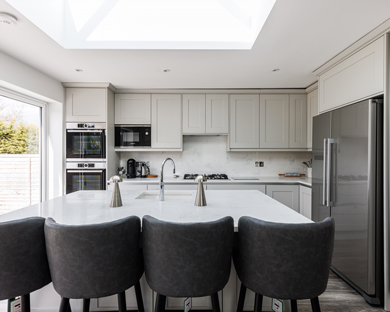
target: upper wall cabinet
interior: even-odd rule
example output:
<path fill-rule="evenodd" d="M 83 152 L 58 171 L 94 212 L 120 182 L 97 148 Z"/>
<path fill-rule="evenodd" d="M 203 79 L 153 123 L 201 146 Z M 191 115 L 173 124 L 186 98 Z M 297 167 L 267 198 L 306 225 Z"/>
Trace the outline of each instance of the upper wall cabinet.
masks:
<path fill-rule="evenodd" d="M 289 98 L 289 148 L 307 148 L 307 94 L 291 94 Z"/>
<path fill-rule="evenodd" d="M 289 94 L 281 94 L 279 95 L 260 95 L 260 148 L 289 148 Z"/>
<path fill-rule="evenodd" d="M 106 115 L 107 93 L 106 89 L 102 88 L 66 88 L 66 122 L 106 122 Z"/>
<path fill-rule="evenodd" d="M 115 124 L 151 124 L 151 94 L 115 94 Z"/>
<path fill-rule="evenodd" d="M 285 150 L 294 149 L 298 150 L 307 149 L 307 103 L 306 94 L 262 94 L 260 95 L 232 95 L 230 99 L 230 122 L 229 145 L 230 150 L 252 150 L 256 149 L 261 150 Z"/>
<path fill-rule="evenodd" d="M 183 94 L 183 134 L 228 134 L 228 94 Z"/>
<path fill-rule="evenodd" d="M 151 124 L 152 138 L 151 147 L 159 149 L 182 149 L 182 113 L 181 94 L 152 94 L 152 120 Z"/>
<path fill-rule="evenodd" d="M 206 134 L 228 134 L 229 130 L 228 110 L 229 108 L 229 99 L 227 94 L 206 94 Z"/>
<path fill-rule="evenodd" d="M 259 95 L 255 94 L 247 95 L 238 95 L 230 95 L 230 125 L 229 142 L 230 148 L 259 148 L 260 146 L 259 134 L 260 126 L 259 122 L 260 116 L 259 112 L 260 110 Z"/>
<path fill-rule="evenodd" d="M 375 95 L 382 93 L 384 90 L 384 38 L 383 36 L 352 55 L 340 63 L 330 69 L 319 76 L 319 112 L 321 113 Z"/>
<path fill-rule="evenodd" d="M 206 128 L 206 103 L 205 94 L 183 94 L 183 134 L 205 134 Z"/>
<path fill-rule="evenodd" d="M 307 96 L 307 146 L 310 150 L 312 147 L 312 138 L 313 126 L 312 128 L 313 122 L 313 117 L 318 115 L 318 89 L 311 91 Z"/>

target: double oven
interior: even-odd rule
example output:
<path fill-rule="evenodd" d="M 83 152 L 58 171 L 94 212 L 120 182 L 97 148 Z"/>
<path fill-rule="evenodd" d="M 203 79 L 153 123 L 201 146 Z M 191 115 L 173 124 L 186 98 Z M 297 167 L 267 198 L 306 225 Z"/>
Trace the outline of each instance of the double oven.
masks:
<path fill-rule="evenodd" d="M 106 123 L 66 123 L 66 194 L 80 190 L 106 190 Z"/>

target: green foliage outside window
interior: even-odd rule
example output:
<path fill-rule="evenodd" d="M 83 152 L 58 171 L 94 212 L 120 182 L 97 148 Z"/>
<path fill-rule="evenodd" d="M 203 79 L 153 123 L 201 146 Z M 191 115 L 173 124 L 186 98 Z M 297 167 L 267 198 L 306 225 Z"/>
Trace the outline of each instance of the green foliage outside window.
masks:
<path fill-rule="evenodd" d="M 11 120 L 10 122 L 0 119 L 0 154 L 39 154 L 39 127 L 30 124 L 28 125 L 22 122 L 16 122 L 16 120 Z"/>

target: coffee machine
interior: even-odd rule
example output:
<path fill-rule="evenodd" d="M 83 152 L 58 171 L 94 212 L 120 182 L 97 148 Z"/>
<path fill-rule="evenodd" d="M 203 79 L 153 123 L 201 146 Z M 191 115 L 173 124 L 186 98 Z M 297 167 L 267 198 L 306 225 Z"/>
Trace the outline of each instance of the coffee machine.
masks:
<path fill-rule="evenodd" d="M 128 159 L 127 164 L 127 178 L 131 179 L 132 178 L 136 178 L 136 161 L 133 159 Z"/>

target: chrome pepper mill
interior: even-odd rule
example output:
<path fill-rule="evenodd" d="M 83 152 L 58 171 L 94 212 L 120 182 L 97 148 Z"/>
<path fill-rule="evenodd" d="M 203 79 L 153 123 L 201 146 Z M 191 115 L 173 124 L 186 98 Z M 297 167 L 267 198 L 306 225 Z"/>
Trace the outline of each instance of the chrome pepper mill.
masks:
<path fill-rule="evenodd" d="M 208 181 L 206 177 L 202 175 L 198 175 L 195 179 L 196 182 L 198 182 L 198 186 L 195 203 L 195 206 L 207 206 L 206 199 L 203 186 L 203 182 L 204 182 Z"/>
<path fill-rule="evenodd" d="M 109 183 L 113 183 L 114 185 L 112 196 L 110 204 L 110 207 L 121 207 L 122 205 L 122 203 L 120 191 L 118 183 L 123 181 L 122 177 L 121 177 L 117 175 L 113 175 L 108 182 Z"/>

